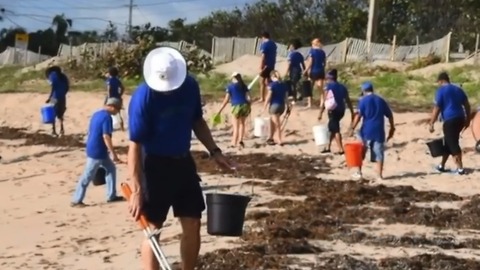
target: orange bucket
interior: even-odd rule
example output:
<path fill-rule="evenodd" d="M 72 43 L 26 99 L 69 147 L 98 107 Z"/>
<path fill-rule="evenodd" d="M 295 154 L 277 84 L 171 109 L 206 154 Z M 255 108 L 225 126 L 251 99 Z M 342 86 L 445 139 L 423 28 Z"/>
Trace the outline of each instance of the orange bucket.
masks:
<path fill-rule="evenodd" d="M 347 167 L 361 167 L 363 162 L 363 143 L 358 141 L 352 141 L 354 142 L 349 142 L 344 145 L 344 147 L 346 162 Z"/>

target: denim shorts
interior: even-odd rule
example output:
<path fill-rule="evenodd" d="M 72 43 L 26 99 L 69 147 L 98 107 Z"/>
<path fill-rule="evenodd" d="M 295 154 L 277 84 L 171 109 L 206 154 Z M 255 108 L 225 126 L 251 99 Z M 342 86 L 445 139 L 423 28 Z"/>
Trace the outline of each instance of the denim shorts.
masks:
<path fill-rule="evenodd" d="M 379 142 L 371 140 L 366 140 L 368 141 L 363 141 L 364 147 L 364 158 L 366 157 L 366 153 L 368 149 L 370 152 L 370 161 L 373 162 L 382 162 L 384 161 L 384 157 L 385 147 L 383 142 Z"/>

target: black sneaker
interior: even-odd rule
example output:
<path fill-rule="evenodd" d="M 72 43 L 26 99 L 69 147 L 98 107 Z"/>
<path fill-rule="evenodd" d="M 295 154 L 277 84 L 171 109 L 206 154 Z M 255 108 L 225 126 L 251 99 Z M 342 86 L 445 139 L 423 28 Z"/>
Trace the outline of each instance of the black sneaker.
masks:
<path fill-rule="evenodd" d="M 125 198 L 120 196 L 114 196 L 116 197 L 107 200 L 107 203 L 118 202 L 125 201 Z"/>
<path fill-rule="evenodd" d="M 463 169 L 457 169 L 455 172 L 455 174 L 460 175 L 465 175 L 465 170 Z"/>
<path fill-rule="evenodd" d="M 88 206 L 82 202 L 76 203 L 72 202 L 70 205 L 71 207 L 76 208 L 83 208 Z"/>
<path fill-rule="evenodd" d="M 439 165 L 435 167 L 435 170 L 440 173 L 443 173 L 448 171 L 441 165 Z"/>

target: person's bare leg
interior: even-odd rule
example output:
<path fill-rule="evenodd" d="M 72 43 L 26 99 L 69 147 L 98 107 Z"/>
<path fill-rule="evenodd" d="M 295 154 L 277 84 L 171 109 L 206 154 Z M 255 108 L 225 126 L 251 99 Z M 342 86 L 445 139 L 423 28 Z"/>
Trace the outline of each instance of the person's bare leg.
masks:
<path fill-rule="evenodd" d="M 267 78 L 261 78 L 260 83 L 260 98 L 259 102 L 264 102 L 266 94 Z"/>
<path fill-rule="evenodd" d="M 463 169 L 462 153 L 457 154 L 459 155 L 455 155 L 453 156 L 455 164 L 456 164 L 458 170 L 459 169 Z"/>
<path fill-rule="evenodd" d="M 239 121 L 234 115 L 233 120 L 233 131 L 232 135 L 231 144 L 232 146 L 236 146 L 238 142 L 238 125 Z"/>
<path fill-rule="evenodd" d="M 344 151 L 342 139 L 342 136 L 340 132 L 336 133 L 335 133 L 334 137 L 337 145 L 340 151 L 340 153 L 343 153 Z M 333 141 L 330 141 L 330 145 L 331 143 Z"/>
<path fill-rule="evenodd" d="M 269 135 L 268 140 L 273 140 L 273 139 L 275 132 L 275 125 L 273 121 L 273 116 L 274 118 L 273 114 L 270 118 L 269 125 L 270 123 L 269 133 L 270 131 L 270 137 Z"/>
<path fill-rule="evenodd" d="M 143 270 L 160 270 L 160 267 L 158 261 L 155 256 L 150 246 L 149 241 L 148 239 L 145 239 L 142 244 L 141 250 L 141 254 Z M 154 226 L 154 229 L 158 229 L 162 227 L 162 225 L 157 225 L 159 226 Z M 159 241 L 159 237 L 157 237 L 157 241 Z"/>
<path fill-rule="evenodd" d="M 238 120 L 239 124 L 238 129 L 238 135 L 240 146 L 243 147 L 243 139 L 245 136 L 245 124 L 246 118 L 244 117 L 240 117 Z"/>
<path fill-rule="evenodd" d="M 376 163 L 376 167 L 377 175 L 379 180 L 383 179 L 383 168 L 384 162 L 382 161 L 377 161 Z"/>
<path fill-rule="evenodd" d="M 450 155 L 448 154 L 444 154 L 442 157 L 441 164 L 440 164 L 442 169 L 445 169 L 445 165 L 448 160 L 448 159 Z"/>
<path fill-rule="evenodd" d="M 52 134 L 53 136 L 57 136 L 58 135 L 56 131 L 56 123 L 55 121 L 52 125 Z"/>
<path fill-rule="evenodd" d="M 273 126 L 274 126 L 273 128 L 277 134 L 277 142 L 278 144 L 282 144 L 282 135 L 281 128 L 280 115 L 273 115 L 272 118 Z"/>
<path fill-rule="evenodd" d="M 188 218 L 180 218 L 182 229 L 182 233 L 180 245 L 180 250 L 182 262 L 182 270 L 194 270 L 196 265 L 200 249 L 201 242 L 200 233 L 201 222 L 200 219 L 194 218 Z"/>
<path fill-rule="evenodd" d="M 60 124 L 60 134 L 62 137 L 65 133 L 64 128 L 64 123 L 63 119 L 61 119 L 59 120 Z"/>

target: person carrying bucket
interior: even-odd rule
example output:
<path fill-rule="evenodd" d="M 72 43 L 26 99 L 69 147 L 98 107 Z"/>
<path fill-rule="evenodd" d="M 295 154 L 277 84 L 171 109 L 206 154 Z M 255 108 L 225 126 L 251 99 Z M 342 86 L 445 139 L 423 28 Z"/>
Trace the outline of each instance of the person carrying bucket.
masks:
<path fill-rule="evenodd" d="M 223 102 L 220 109 L 217 114 L 219 116 L 230 100 L 232 106 L 233 124 L 233 131 L 231 145 L 233 147 L 238 147 L 243 148 L 244 146 L 243 139 L 245 135 L 245 124 L 247 117 L 251 114 L 250 96 L 248 86 L 244 82 L 242 77 L 240 73 L 234 72 L 231 77 L 233 82 L 229 84 L 226 89 L 226 94 Z"/>
<path fill-rule="evenodd" d="M 64 116 L 66 109 L 66 96 L 69 90 L 69 82 L 68 77 L 64 74 L 59 66 L 52 66 L 47 68 L 45 74 L 51 87 L 51 91 L 46 103 L 52 103 L 54 108 L 55 113 L 55 117 L 60 121 L 60 136 L 64 135 Z M 56 124 L 53 120 L 52 127 L 52 136 L 58 136 L 56 129 Z"/>
<path fill-rule="evenodd" d="M 145 216 L 153 231 L 161 229 L 172 206 L 175 218 L 179 218 L 182 229 L 182 236 L 180 242 L 180 255 L 182 263 L 182 270 L 194 270 L 198 259 L 201 240 L 200 234 L 202 213 L 205 209 L 205 201 L 195 163 L 190 153 L 192 129 L 199 141 L 206 147 L 214 161 L 223 168 L 231 170 L 236 167 L 222 152 L 213 139 L 208 125 L 204 119 L 199 84 L 187 71 L 187 61 L 178 50 L 170 47 L 159 47 L 149 52 L 143 65 L 143 76 L 146 82 L 139 85 L 132 95 L 128 110 L 129 132 L 128 168 L 130 179 L 128 184 L 132 191 L 129 201 L 129 211 L 133 218 L 138 221 L 141 215 Z M 159 264 L 146 238 L 141 246 L 141 255 L 144 269 L 159 269 Z M 159 239 L 158 232 L 153 236 Z"/>
<path fill-rule="evenodd" d="M 299 85 L 303 72 L 305 69 L 304 56 L 297 50 L 301 47 L 301 43 L 298 39 L 294 39 L 291 43 L 289 47 L 288 62 L 288 66 L 287 71 L 285 77 L 289 79 L 290 84 L 289 85 L 290 89 L 289 90 L 289 95 L 293 97 L 293 102 L 297 102 L 297 99 L 303 99 L 297 95 L 302 91 L 299 91 Z"/>
<path fill-rule="evenodd" d="M 107 74 L 106 84 L 107 86 L 107 94 L 105 98 L 105 102 L 110 98 L 118 98 L 122 103 L 122 107 L 123 105 L 123 101 L 122 97 L 125 91 L 125 89 L 121 81 L 118 76 L 119 76 L 119 72 L 118 68 L 114 67 L 110 67 Z M 124 130 L 124 121 L 122 117 L 120 111 L 119 113 L 120 124 L 120 128 L 123 132 Z"/>
<path fill-rule="evenodd" d="M 470 126 L 471 108 L 468 98 L 463 89 L 456 85 L 450 83 L 450 78 L 446 72 L 441 72 L 438 77 L 438 81 L 439 87 L 435 94 L 435 104 L 432 113 L 429 125 L 429 130 L 432 134 L 434 131 L 434 124 L 438 118 L 439 114 L 441 114 L 443 121 L 443 128 L 445 152 L 442 157 L 441 163 L 435 168 L 439 172 L 446 172 L 445 164 L 451 154 L 457 167 L 455 173 L 461 175 L 465 174 L 462 159 L 462 151 L 459 142 L 461 132 Z"/>
<path fill-rule="evenodd" d="M 338 70 L 334 69 L 328 72 L 326 76 L 327 82 L 324 93 L 324 104 L 321 104 L 320 113 L 318 119 L 321 120 L 325 109 L 328 111 L 328 129 L 330 133 L 330 139 L 328 145 L 321 153 L 330 153 L 332 141 L 335 139 L 339 149 L 338 154 L 342 155 L 344 152 L 341 133 L 340 132 L 340 122 L 345 113 L 346 105 L 349 109 L 352 117 L 351 121 L 353 122 L 354 112 L 353 107 L 347 88 L 342 84 L 337 81 Z"/>
<path fill-rule="evenodd" d="M 292 109 L 288 103 L 288 88 L 281 80 L 280 74 L 277 70 L 273 70 L 270 75 L 271 82 L 269 85 L 268 90 L 267 97 L 264 104 L 263 112 L 268 110 L 270 117 L 270 135 L 266 142 L 269 145 L 273 145 L 277 143 L 282 146 L 283 145 L 282 126 L 281 120 L 280 118 L 283 113 L 287 112 Z M 274 137 L 275 133 L 277 136 L 277 142 L 275 142 Z"/>
<path fill-rule="evenodd" d="M 395 131 L 393 114 L 387 102 L 382 98 L 374 93 L 372 82 L 366 82 L 361 85 L 361 88 L 363 95 L 358 104 L 358 112 L 355 116 L 349 131 L 350 136 L 354 136 L 356 126 L 359 124 L 360 120 L 363 120 L 360 132 L 360 137 L 362 138 L 363 146 L 361 152 L 350 152 L 346 148 L 346 152 L 347 164 L 350 159 L 359 158 L 360 160 L 364 159 L 368 148 L 370 150 L 371 162 L 376 162 L 377 180 L 383 180 L 384 152 L 384 143 L 392 138 Z M 358 170 L 352 177 L 356 180 L 362 179 L 362 167 L 360 162 Z M 388 118 L 390 127 L 387 138 L 385 138 L 385 117 Z M 361 155 L 359 156 L 354 156 L 352 155 Z"/>
<path fill-rule="evenodd" d="M 107 202 L 113 202 L 122 201 L 123 197 L 117 196 L 116 189 L 116 167 L 114 162 L 120 162 L 112 145 L 112 138 L 113 126 L 111 116 L 119 112 L 121 105 L 121 101 L 117 98 L 109 98 L 106 102 L 104 108 L 95 112 L 91 117 L 88 132 L 86 146 L 86 151 L 87 159 L 84 171 L 78 182 L 76 189 L 74 193 L 71 205 L 73 207 L 85 207 L 83 200 L 85 196 L 87 187 L 95 177 L 98 169 L 102 167 L 106 172 Z M 112 160 L 109 156 L 109 151 L 112 156 Z"/>

